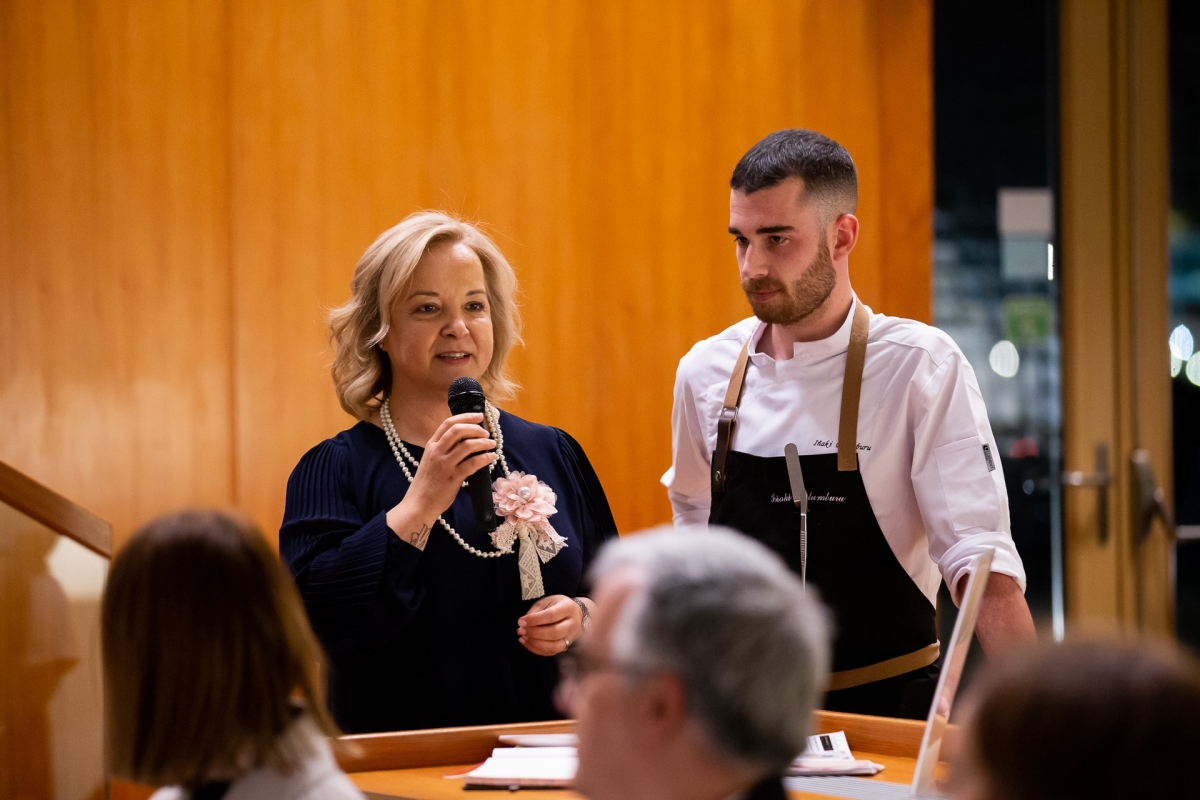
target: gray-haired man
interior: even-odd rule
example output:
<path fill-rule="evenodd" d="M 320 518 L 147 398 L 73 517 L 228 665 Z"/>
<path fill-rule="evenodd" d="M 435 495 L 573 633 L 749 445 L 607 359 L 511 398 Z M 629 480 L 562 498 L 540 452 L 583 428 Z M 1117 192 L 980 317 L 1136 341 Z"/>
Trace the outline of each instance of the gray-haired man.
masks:
<path fill-rule="evenodd" d="M 579 763 L 575 789 L 594 800 L 708 800 L 785 798 L 779 776 L 788 762 L 804 748 L 812 711 L 827 681 L 829 656 L 828 632 L 823 607 L 803 594 L 799 579 L 769 549 L 721 529 L 661 529 L 630 537 L 605 547 L 592 570 L 597 610 L 591 632 L 562 659 L 561 706 L 578 719 Z"/>

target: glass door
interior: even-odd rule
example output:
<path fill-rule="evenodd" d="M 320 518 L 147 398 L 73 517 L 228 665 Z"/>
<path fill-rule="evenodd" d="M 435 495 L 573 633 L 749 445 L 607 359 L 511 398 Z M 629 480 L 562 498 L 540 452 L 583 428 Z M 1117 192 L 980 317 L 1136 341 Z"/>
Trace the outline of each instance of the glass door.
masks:
<path fill-rule="evenodd" d="M 1008 495 L 1013 537 L 1029 577 L 1026 597 L 1042 636 L 1062 636 L 1064 623 L 1059 473 L 1062 448 L 1061 341 L 1059 333 L 1059 294 L 1055 271 L 1057 154 L 1057 4 L 1051 0 L 965 3 L 941 0 L 934 5 L 935 153 L 936 192 L 934 290 L 934 324 L 955 339 L 975 371 L 999 449 Z M 941 625 L 947 635 L 954 620 L 954 608 L 943 586 Z"/>
<path fill-rule="evenodd" d="M 1198 47 L 1194 5 L 1176 0 L 1171 23 L 1176 80 L 1175 152 L 1171 154 L 1176 204 L 1168 256 L 1167 0 L 1025 0 L 966 4 L 936 0 L 934 41 L 936 172 L 935 323 L 953 337 L 974 367 L 999 447 L 1009 496 L 1013 536 L 1028 573 L 1027 599 L 1042 635 L 1062 636 L 1079 629 L 1167 634 L 1173 630 L 1172 535 L 1168 502 L 1174 452 L 1175 494 L 1183 535 L 1193 534 L 1200 472 L 1196 394 L 1188 369 L 1200 380 L 1200 321 L 1196 319 L 1200 274 L 1196 177 Z M 1200 545 L 1179 544 L 1179 620 L 1200 639 Z M 943 601 L 943 631 L 953 616 L 953 605 Z M 1174 305 L 1168 309 L 1168 262 Z M 1171 428 L 1172 389 L 1175 412 L 1174 449 Z"/>

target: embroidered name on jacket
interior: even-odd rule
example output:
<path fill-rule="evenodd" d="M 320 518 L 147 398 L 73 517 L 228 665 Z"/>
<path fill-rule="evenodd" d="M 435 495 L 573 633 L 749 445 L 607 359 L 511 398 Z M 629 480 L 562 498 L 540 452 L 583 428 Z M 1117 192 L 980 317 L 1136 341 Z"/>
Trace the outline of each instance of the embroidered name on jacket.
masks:
<path fill-rule="evenodd" d="M 827 449 L 831 449 L 837 447 L 837 442 L 832 440 L 818 439 L 813 442 L 813 447 L 821 447 Z M 857 442 L 856 449 L 860 451 L 871 451 L 873 446 Z"/>
<path fill-rule="evenodd" d="M 810 502 L 831 502 L 840 503 L 846 501 L 846 497 L 828 494 L 818 495 L 810 493 L 808 498 Z M 792 494 L 789 492 L 782 495 L 772 493 L 770 502 L 774 504 L 781 503 L 793 503 Z"/>

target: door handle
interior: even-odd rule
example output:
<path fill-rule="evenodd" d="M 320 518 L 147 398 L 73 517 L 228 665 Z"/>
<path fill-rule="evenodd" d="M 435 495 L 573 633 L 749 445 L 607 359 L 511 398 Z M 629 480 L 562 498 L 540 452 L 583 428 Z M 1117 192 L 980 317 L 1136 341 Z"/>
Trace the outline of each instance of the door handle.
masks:
<path fill-rule="evenodd" d="M 1095 457 L 1095 474 L 1088 475 L 1080 471 L 1063 471 L 1062 476 L 1062 484 L 1066 487 L 1091 487 L 1096 489 L 1098 539 L 1101 544 L 1106 543 L 1109 536 L 1108 513 L 1108 491 L 1112 481 L 1108 466 L 1109 462 L 1108 443 L 1101 442 L 1096 444 Z"/>
<path fill-rule="evenodd" d="M 1163 488 L 1157 485 L 1148 450 L 1138 449 L 1132 452 L 1130 458 L 1133 471 L 1132 491 L 1133 495 L 1132 512 L 1134 516 L 1134 527 L 1137 532 L 1136 542 L 1140 543 L 1150 536 L 1154 519 L 1159 517 L 1170 538 L 1174 538 L 1175 528 L 1173 516 Z"/>

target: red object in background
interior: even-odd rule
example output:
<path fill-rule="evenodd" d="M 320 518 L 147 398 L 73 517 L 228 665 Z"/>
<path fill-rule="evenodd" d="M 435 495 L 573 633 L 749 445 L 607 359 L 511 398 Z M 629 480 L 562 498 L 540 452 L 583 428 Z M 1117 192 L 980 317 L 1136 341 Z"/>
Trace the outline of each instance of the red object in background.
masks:
<path fill-rule="evenodd" d="M 1032 437 L 1024 437 L 1015 441 L 1011 446 L 1008 455 L 1011 458 L 1016 458 L 1037 457 L 1039 454 L 1039 448 L 1036 439 Z"/>

